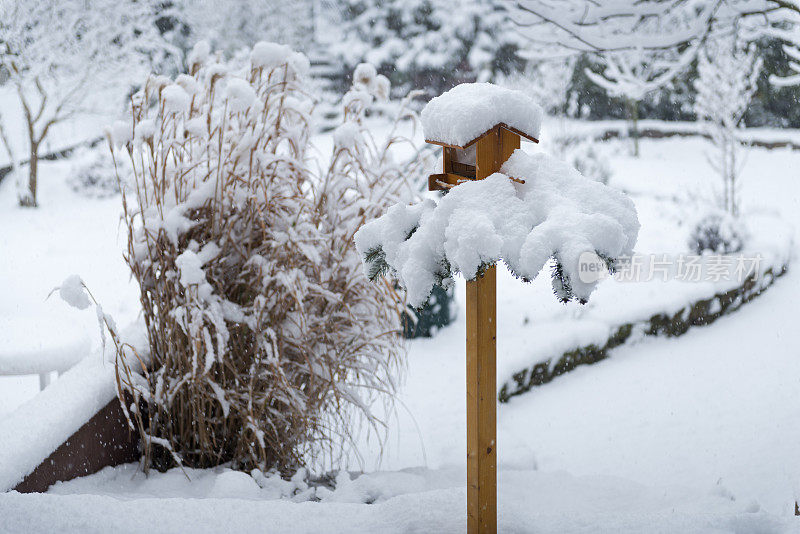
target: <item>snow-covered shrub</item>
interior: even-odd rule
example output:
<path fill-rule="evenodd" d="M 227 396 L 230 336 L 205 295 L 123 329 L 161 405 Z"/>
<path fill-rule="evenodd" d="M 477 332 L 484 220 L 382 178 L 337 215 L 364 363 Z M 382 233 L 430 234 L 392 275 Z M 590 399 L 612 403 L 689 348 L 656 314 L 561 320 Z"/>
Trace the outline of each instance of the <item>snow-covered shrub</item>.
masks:
<path fill-rule="evenodd" d="M 571 135 L 563 133 L 553 138 L 549 143 L 552 155 L 564 161 L 577 170 L 584 176 L 595 180 L 603 184 L 608 184 L 612 171 L 609 159 L 598 147 L 598 142 L 589 136 Z"/>
<path fill-rule="evenodd" d="M 689 236 L 688 245 L 691 251 L 697 254 L 708 252 L 720 254 L 727 254 L 737 252 L 743 248 L 746 232 L 741 222 L 725 212 L 714 212 L 703 217 L 696 223 Z"/>
<path fill-rule="evenodd" d="M 90 198 L 107 198 L 118 194 L 120 190 L 120 184 L 124 185 L 127 181 L 128 169 L 119 168 L 115 170 L 114 162 L 107 150 L 81 150 L 75 157 L 67 179 L 72 190 L 81 195 Z M 126 178 L 120 181 L 117 177 L 118 173 Z M 121 161 L 119 167 L 124 165 Z"/>
<path fill-rule="evenodd" d="M 235 468 L 275 468 L 287 473 L 301 465 L 326 466 L 337 463 L 360 431 L 380 430 L 382 423 L 369 408 L 377 400 L 390 406 L 400 367 L 399 314 L 403 307 L 392 284 L 374 285 L 364 275 L 352 239 L 358 227 L 390 204 L 410 196 L 406 179 L 414 176 L 416 167 L 393 161 L 389 152 L 397 137 L 380 144 L 361 125 L 365 107 L 389 88 L 368 69 L 343 99 L 345 121 L 335 132 L 332 157 L 314 165 L 309 154 L 311 100 L 303 90 L 308 59 L 282 45 L 260 42 L 245 60 L 220 63 L 202 43 L 190 55 L 190 72 L 174 79 L 151 77 L 133 99 L 131 121 L 114 125 L 112 142 L 126 147 L 136 171 L 130 193 L 122 193 L 128 232 L 127 261 L 141 289 L 141 302 L 152 354 L 150 369 L 118 357 L 118 373 L 125 388 L 146 403 L 148 412 L 132 411 L 146 439 L 148 462 L 154 445 L 171 452 L 174 461 L 197 467 L 230 462 Z"/>
<path fill-rule="evenodd" d="M 610 178 L 612 174 L 610 163 L 606 155 L 601 152 L 597 146 L 596 142 L 590 139 L 583 139 L 571 145 L 567 150 L 567 155 L 566 162 L 579 171 L 582 175 L 595 180 L 603 184 L 608 184 Z"/>
<path fill-rule="evenodd" d="M 404 338 L 433 337 L 438 330 L 452 322 L 456 315 L 456 306 L 454 300 L 454 287 L 445 288 L 435 285 L 428 301 L 420 308 L 409 307 L 404 313 L 402 319 Z"/>

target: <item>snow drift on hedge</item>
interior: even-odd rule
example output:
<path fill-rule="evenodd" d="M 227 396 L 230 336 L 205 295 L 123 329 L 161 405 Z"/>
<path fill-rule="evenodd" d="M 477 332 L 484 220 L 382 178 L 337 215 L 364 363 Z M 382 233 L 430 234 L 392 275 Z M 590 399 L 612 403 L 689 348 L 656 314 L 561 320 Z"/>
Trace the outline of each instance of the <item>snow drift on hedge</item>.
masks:
<path fill-rule="evenodd" d="M 461 84 L 433 99 L 426 105 L 421 114 L 421 118 L 425 139 L 462 147 L 499 123 L 503 123 L 538 139 L 543 115 L 542 108 L 523 92 L 496 86 L 489 83 L 468 83 Z"/>
<path fill-rule="evenodd" d="M 486 267 L 502 259 L 514 274 L 525 280 L 532 280 L 552 256 L 556 261 L 553 276 L 553 289 L 560 299 L 586 301 L 597 283 L 581 281 L 577 275 L 579 256 L 585 252 L 595 252 L 612 268 L 614 259 L 631 253 L 638 235 L 639 223 L 633 202 L 620 192 L 583 176 L 566 164 L 544 154 L 531 155 L 517 149 L 498 172 L 483 180 L 464 183 L 452 189 L 437 203 L 429 199 L 413 205 L 394 204 L 383 216 L 364 225 L 355 236 L 356 246 L 364 261 L 367 275 L 373 279 L 390 270 L 405 288 L 410 305 L 420 306 L 427 300 L 434 285 L 448 282 L 456 272 L 461 272 L 467 280 L 473 279 Z M 511 180 L 509 176 L 525 180 L 524 185 Z"/>

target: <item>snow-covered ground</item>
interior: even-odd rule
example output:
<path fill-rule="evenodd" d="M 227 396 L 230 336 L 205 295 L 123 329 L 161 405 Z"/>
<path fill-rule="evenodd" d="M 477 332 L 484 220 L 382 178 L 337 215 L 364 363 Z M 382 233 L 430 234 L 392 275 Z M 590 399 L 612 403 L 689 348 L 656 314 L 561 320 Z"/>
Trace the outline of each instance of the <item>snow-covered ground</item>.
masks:
<path fill-rule="evenodd" d="M 767 292 L 735 314 L 675 339 L 648 339 L 616 349 L 608 360 L 577 370 L 498 407 L 498 440 L 501 531 L 516 532 L 677 532 L 782 532 L 798 527 L 792 516 L 794 498 L 800 497 L 800 459 L 794 449 L 800 438 L 800 338 L 794 311 L 800 290 L 800 274 L 792 269 Z M 465 508 L 464 321 L 463 306 L 457 321 L 432 339 L 410 342 L 408 375 L 380 464 L 378 447 L 366 448 L 365 475 L 314 504 L 266 500 L 271 494 L 245 477 L 218 472 L 190 473 L 193 484 L 179 471 L 145 478 L 129 465 L 54 487 L 48 495 L 0 494 L 0 531 L 53 531 L 53 516 L 63 518 L 58 530 L 212 531 L 224 528 L 312 531 L 336 526 L 337 531 L 431 532 L 463 530 Z M 15 209 L 12 184 L 0 183 L 0 319 L 37 318 L 43 326 L 30 328 L 34 338 L 49 322 L 71 323 L 97 340 L 95 315 L 72 310 L 56 299 L 43 300 L 68 274 L 79 273 L 106 309 L 123 324 L 136 315 L 137 296 L 121 258 L 122 230 L 117 223 L 119 199 L 86 200 L 62 184 L 70 163 L 43 163 L 40 210 Z M 698 215 L 712 178 L 703 153 L 706 144 L 695 137 L 642 142 L 643 157 L 631 159 L 623 142 L 607 143 L 615 173 L 610 183 L 631 192 L 642 224 L 639 244 L 649 251 L 682 251 L 690 222 Z M 603 301 L 603 284 L 588 306 L 556 304 L 545 277 L 527 286 L 503 274 L 498 287 L 498 365 L 522 358 L 558 330 L 558 318 L 573 319 L 591 313 L 592 307 L 623 308 L 627 304 Z M 800 152 L 752 149 L 743 172 L 743 211 L 780 215 L 800 230 Z M 38 378 L 0 377 L 0 417 L 36 394 Z M 463 305 L 463 283 L 459 281 L 457 299 Z M 373 473 L 377 466 L 391 473 Z"/>
<path fill-rule="evenodd" d="M 90 533 L 113 532 L 301 532 L 394 533 L 465 532 L 465 508 L 466 490 L 462 470 L 412 471 L 366 475 L 336 491 L 327 500 L 318 503 L 275 500 L 276 488 L 261 489 L 248 475 L 227 471 L 191 473 L 191 484 L 179 470 L 146 479 L 129 466 L 98 474 L 85 484 L 56 485 L 49 494 L 7 494 L 0 496 L 0 532 L 48 533 L 53 531 Z M 722 491 L 709 492 L 673 487 L 656 489 L 614 476 L 593 476 L 575 477 L 563 471 L 546 472 L 527 469 L 501 470 L 499 474 L 499 531 L 504 533 L 627 532 L 669 533 L 750 532 L 775 533 L 788 531 L 792 525 L 788 517 L 777 517 L 760 510 L 757 503 L 734 501 Z M 365 498 L 377 499 L 371 504 L 362 504 Z"/>

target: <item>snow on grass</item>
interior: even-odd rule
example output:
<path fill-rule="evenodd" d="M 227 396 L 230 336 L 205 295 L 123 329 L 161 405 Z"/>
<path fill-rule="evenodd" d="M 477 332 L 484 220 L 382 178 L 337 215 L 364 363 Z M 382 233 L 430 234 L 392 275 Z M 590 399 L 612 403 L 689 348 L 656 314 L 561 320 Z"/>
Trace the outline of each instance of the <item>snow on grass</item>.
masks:
<path fill-rule="evenodd" d="M 90 300 L 80 276 L 74 274 L 67 277 L 57 289 L 60 297 L 69 305 L 81 310 L 88 308 L 90 304 Z"/>

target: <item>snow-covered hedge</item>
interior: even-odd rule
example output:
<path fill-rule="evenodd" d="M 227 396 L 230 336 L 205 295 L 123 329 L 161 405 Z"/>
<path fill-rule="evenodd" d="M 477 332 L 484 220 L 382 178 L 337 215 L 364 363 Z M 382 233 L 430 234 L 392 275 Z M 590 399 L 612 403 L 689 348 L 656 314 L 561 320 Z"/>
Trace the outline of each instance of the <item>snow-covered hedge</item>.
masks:
<path fill-rule="evenodd" d="M 334 465 L 362 428 L 376 430 L 381 426 L 369 407 L 376 401 L 390 402 L 398 376 L 401 344 L 395 339 L 402 307 L 392 286 L 371 284 L 363 274 L 352 236 L 361 224 L 391 203 L 413 197 L 407 184 L 416 174 L 416 159 L 409 164 L 391 159 L 392 135 L 386 143 L 372 139 L 361 123 L 367 106 L 388 93 L 385 78 L 375 76 L 375 68 L 361 67 L 350 91 L 343 97 L 344 123 L 335 131 L 333 153 L 322 165 L 313 162 L 309 150 L 311 101 L 305 90 L 308 59 L 282 45 L 260 42 L 243 58 L 226 62 L 211 54 L 207 44 L 198 44 L 189 56 L 190 73 L 175 78 L 151 77 L 133 100 L 130 121 L 118 123 L 111 134 L 116 147 L 125 147 L 136 171 L 130 191 L 122 194 L 129 234 L 126 260 L 141 288 L 141 301 L 152 354 L 149 370 L 130 358 L 118 360 L 123 386 L 148 404 L 148 413 L 132 412 L 149 446 L 168 450 L 175 462 L 202 467 L 231 461 L 234 467 L 291 470 L 311 461 Z"/>
<path fill-rule="evenodd" d="M 662 280 L 657 276 L 646 282 L 646 275 L 636 282 L 626 279 L 626 275 L 605 280 L 591 307 L 582 309 L 580 315 L 540 322 L 528 327 L 526 337 L 538 341 L 498 359 L 498 397 L 502 401 L 526 392 L 582 365 L 594 363 L 610 356 L 613 349 L 629 341 L 639 340 L 643 336 L 680 336 L 694 327 L 711 324 L 721 317 L 736 311 L 771 287 L 775 280 L 788 270 L 793 254 L 793 227 L 779 218 L 766 214 L 751 214 L 747 219 L 747 246 L 740 252 L 720 255 L 706 251 L 704 273 L 723 268 L 726 274 L 716 280 L 711 276 L 700 281 Z M 740 264 L 746 265 L 743 277 L 735 275 Z"/>
<path fill-rule="evenodd" d="M 372 279 L 389 271 L 396 275 L 407 291 L 409 301 L 414 305 L 423 305 L 435 284 L 449 283 L 455 273 L 462 273 L 467 280 L 474 279 L 488 266 L 502 260 L 515 275 L 525 280 L 534 279 L 551 256 L 557 260 L 552 275 L 554 292 L 563 302 L 574 298 L 585 302 L 596 285 L 596 281 L 581 281 L 578 271 L 581 255 L 588 252 L 596 253 L 612 269 L 615 258 L 631 253 L 638 234 L 639 224 L 634 205 L 625 195 L 598 182 L 584 177 L 564 163 L 541 153 L 530 155 L 519 149 L 503 164 L 501 171 L 481 180 L 464 183 L 450 190 L 438 203 L 429 199 L 412 205 L 400 204 L 391 207 L 385 215 L 365 225 L 356 235 L 356 245 L 364 260 L 367 275 Z M 524 180 L 524 185 L 508 177 Z"/>

